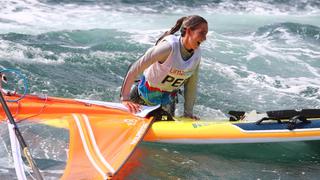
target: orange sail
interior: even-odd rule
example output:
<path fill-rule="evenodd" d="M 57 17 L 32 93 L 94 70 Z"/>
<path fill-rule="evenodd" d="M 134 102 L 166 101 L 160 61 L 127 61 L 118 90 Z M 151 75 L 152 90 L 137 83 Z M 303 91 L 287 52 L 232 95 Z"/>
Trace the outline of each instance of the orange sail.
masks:
<path fill-rule="evenodd" d="M 136 146 L 139 142 L 148 128 L 151 121 L 150 119 L 146 120 L 133 117 L 123 117 L 128 118 L 127 121 L 119 121 L 116 114 L 112 115 L 108 114 L 108 117 L 94 116 L 88 116 L 84 114 L 72 114 L 74 120 L 70 122 L 70 144 L 69 157 L 66 169 L 62 179 L 85 179 L 89 177 L 96 179 L 105 179 L 109 176 L 112 176 L 116 173 L 131 154 Z"/>
<path fill-rule="evenodd" d="M 105 106 L 90 104 L 74 100 L 58 98 L 50 98 L 44 97 L 40 98 L 36 96 L 27 96 L 18 102 L 8 103 L 10 110 L 17 122 L 24 120 L 33 121 L 44 121 L 48 123 L 51 121 L 59 121 L 64 124 L 68 123 L 70 133 L 69 154 L 66 167 L 62 179 L 107 179 L 115 176 L 120 169 L 128 159 L 145 134 L 152 122 L 152 118 L 145 118 L 136 116 L 120 108 L 104 105 Z M 0 116 L 2 120 L 6 120 L 3 110 L 0 110 Z M 6 96 L 6 99 L 18 98 L 13 96 Z"/>

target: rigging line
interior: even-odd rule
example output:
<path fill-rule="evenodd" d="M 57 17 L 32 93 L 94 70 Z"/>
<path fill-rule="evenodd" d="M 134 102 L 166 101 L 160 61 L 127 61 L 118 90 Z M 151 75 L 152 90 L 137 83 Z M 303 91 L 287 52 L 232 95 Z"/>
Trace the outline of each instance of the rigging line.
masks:
<path fill-rule="evenodd" d="M 6 82 L 7 80 L 8 79 L 3 80 L 4 74 L 4 72 L 10 72 L 15 74 L 21 79 L 22 79 L 24 87 L 24 91 L 22 95 L 17 99 L 13 100 L 8 100 L 8 102 L 16 102 L 24 98 L 27 93 L 28 89 L 28 84 L 26 76 L 21 73 L 20 70 L 12 69 L 5 69 L 7 68 L 0 70 L 1 82 L 0 81 L 1 88 L 1 92 L 4 92 L 2 88 L 2 82 Z M 14 91 L 14 96 L 16 93 L 16 91 Z M 7 92 L 10 94 L 12 94 L 9 91 Z"/>
<path fill-rule="evenodd" d="M 26 95 L 28 88 L 28 84 L 27 79 L 19 70 L 13 69 L 3 69 L 1 70 L 0 71 L 0 78 L 1 76 L 0 83 L 0 89 L 1 93 L 4 93 L 10 96 L 15 95 L 16 95 L 16 93 L 15 91 L 12 95 L 10 92 L 11 91 L 5 92 L 4 89 L 2 87 L 2 82 L 4 82 L 6 81 L 7 83 L 7 79 L 3 80 L 3 79 L 5 76 L 4 72 L 11 72 L 17 74 L 19 78 L 21 78 L 23 81 L 24 87 L 24 91 L 23 93 L 18 99 L 14 100 L 7 100 L 7 102 L 14 103 L 18 103 L 17 109 L 14 115 L 11 115 L 14 117 L 18 115 L 19 111 L 20 104 L 20 100 L 24 98 Z M 42 113 L 46 104 L 47 100 L 47 95 L 46 98 L 43 108 L 36 114 L 32 116 L 19 120 L 17 121 L 22 121 L 27 119 L 38 115 Z"/>
<path fill-rule="evenodd" d="M 35 114 L 25 118 L 18 120 L 20 121 L 24 121 L 33 117 L 35 117 L 39 115 L 43 112 L 47 105 L 48 97 L 49 96 L 45 96 L 45 99 L 41 108 L 38 113 Z M 20 106 L 20 100 L 19 102 L 19 106 L 18 107 Z M 18 114 L 18 109 L 17 112 Z"/>
<path fill-rule="evenodd" d="M 21 121 L 17 119 L 16 118 L 16 117 L 19 113 L 19 108 L 20 110 L 21 105 L 20 101 L 16 101 L 18 102 L 10 102 L 13 103 L 17 103 L 18 104 L 17 107 L 16 112 L 13 114 L 12 115 L 14 119 L 16 119 L 16 121 Z M 11 111 L 11 113 L 12 113 L 12 112 Z"/>

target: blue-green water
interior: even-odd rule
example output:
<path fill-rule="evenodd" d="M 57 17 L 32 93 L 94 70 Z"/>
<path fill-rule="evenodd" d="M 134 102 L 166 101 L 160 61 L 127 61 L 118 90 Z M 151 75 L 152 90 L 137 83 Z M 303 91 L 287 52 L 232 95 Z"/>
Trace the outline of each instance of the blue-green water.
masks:
<path fill-rule="evenodd" d="M 76 2 L 69 0 L 8 0 L 0 3 L 0 67 L 20 69 L 29 79 L 29 93 L 39 93 L 43 90 L 47 90 L 50 96 L 89 99 L 118 102 L 120 87 L 129 64 L 137 60 L 157 39 L 165 31 L 172 27 L 179 17 L 192 14 L 199 14 L 209 21 L 209 31 L 207 41 L 202 45 L 203 49 L 198 97 L 195 113 L 205 119 L 217 119 L 230 110 L 256 110 L 260 111 L 285 109 L 320 108 L 320 3 L 316 0 L 265 0 L 261 1 L 229 0 L 206 0 L 202 1 L 182 0 L 135 1 L 125 0 L 85 0 Z M 281 143 L 238 145 L 214 145 L 202 146 L 154 144 L 144 143 L 140 145 L 137 152 L 129 162 L 140 162 L 138 168 L 133 169 L 131 174 L 134 179 L 317 179 L 319 175 L 320 155 L 319 142 L 296 142 L 294 143 Z M 36 127 L 22 126 L 25 130 L 27 140 L 31 145 L 36 158 L 41 159 L 41 165 L 49 178 L 55 179 L 61 175 L 65 164 L 68 134 L 64 132 L 61 137 L 55 137 L 55 130 L 44 130 Z M 1 131 L 1 146 L 0 171 L 1 177 L 11 178 L 14 173 L 8 151 L 8 141 L 5 131 Z M 41 143 L 33 142 L 35 134 Z M 177 112 L 182 110 L 182 97 Z M 140 150 L 142 155 L 137 155 Z"/>

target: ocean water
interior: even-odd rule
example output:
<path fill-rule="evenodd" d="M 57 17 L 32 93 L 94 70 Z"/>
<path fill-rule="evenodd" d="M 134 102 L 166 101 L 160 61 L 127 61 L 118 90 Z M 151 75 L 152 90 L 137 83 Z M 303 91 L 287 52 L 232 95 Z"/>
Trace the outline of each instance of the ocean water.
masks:
<path fill-rule="evenodd" d="M 152 46 L 161 34 L 172 27 L 180 16 L 198 14 L 207 19 L 209 24 L 208 40 L 202 45 L 203 52 L 198 89 L 198 97 L 194 112 L 205 120 L 224 118 L 224 114 L 230 110 L 259 111 L 286 109 L 320 108 L 320 2 L 316 0 L 205 0 L 201 1 L 185 0 L 84 0 L 80 1 L 68 0 L 0 0 L 0 68 L 17 68 L 28 77 L 29 93 L 40 93 L 45 90 L 51 96 L 88 99 L 119 102 L 119 91 L 128 66 L 139 58 L 148 48 Z M 178 145 L 147 143 L 142 143 L 122 171 L 128 179 L 318 179 L 320 167 L 319 141 L 282 143 L 218 145 Z M 62 175 L 65 164 L 68 136 L 68 132 L 60 132 L 61 136 L 56 137 L 56 130 L 45 130 L 41 127 L 21 124 L 22 129 L 33 153 L 46 175 L 47 179 L 56 179 Z M 0 178 L 11 179 L 14 174 L 10 157 L 7 132 L 1 130 L 0 157 Z M 183 101 L 181 97 L 176 114 L 181 114 Z M 32 141 L 35 135 L 40 142 Z M 0 123 L 1 129 L 5 129 L 5 125 Z"/>

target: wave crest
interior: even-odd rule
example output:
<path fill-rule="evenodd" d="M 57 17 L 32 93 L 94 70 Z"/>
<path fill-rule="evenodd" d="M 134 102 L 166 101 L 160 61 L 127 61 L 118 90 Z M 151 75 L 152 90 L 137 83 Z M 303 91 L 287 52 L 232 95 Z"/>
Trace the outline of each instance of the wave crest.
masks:
<path fill-rule="evenodd" d="M 305 40 L 309 42 L 320 44 L 320 28 L 316 26 L 304 24 L 294 23 L 290 22 L 286 22 L 284 23 L 279 23 L 265 26 L 261 27 L 255 32 L 255 36 L 261 37 L 262 38 L 266 38 L 270 40 L 288 40 L 293 38 L 297 38 Z"/>

